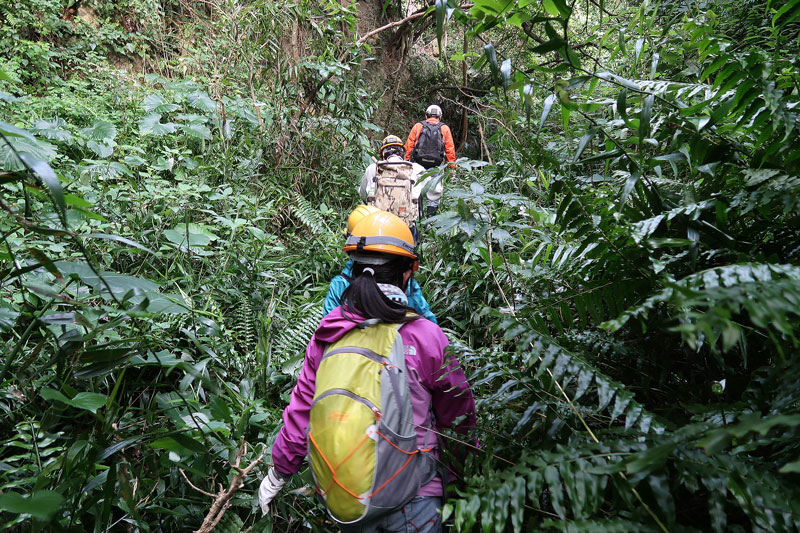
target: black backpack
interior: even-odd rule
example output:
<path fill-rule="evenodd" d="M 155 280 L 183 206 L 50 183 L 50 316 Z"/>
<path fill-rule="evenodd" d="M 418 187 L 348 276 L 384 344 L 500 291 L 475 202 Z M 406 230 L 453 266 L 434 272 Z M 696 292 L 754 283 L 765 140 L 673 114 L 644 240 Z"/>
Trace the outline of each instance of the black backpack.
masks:
<path fill-rule="evenodd" d="M 422 129 L 410 156 L 410 160 L 419 164 L 427 169 L 440 165 L 444 160 L 444 146 L 443 137 L 441 132 L 442 122 L 432 124 L 426 121 L 422 121 Z"/>

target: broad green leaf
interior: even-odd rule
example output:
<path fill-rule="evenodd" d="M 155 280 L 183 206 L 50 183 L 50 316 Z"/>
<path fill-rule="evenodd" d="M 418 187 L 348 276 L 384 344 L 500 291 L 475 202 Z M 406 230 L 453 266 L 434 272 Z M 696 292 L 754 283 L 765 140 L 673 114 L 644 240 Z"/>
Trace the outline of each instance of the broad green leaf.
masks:
<path fill-rule="evenodd" d="M 117 130 L 114 124 L 108 121 L 98 120 L 93 122 L 91 126 L 80 130 L 81 134 L 93 140 L 107 144 L 114 140 L 117 134 Z"/>
<path fill-rule="evenodd" d="M 560 12 L 556 4 L 555 0 L 542 0 L 542 5 L 546 12 L 550 15 L 556 17 L 560 15 Z"/>
<path fill-rule="evenodd" d="M 107 447 L 100 453 L 96 459 L 98 461 L 102 461 L 107 458 L 110 457 L 119 451 L 136 443 L 143 438 L 140 436 L 135 436 L 113 444 Z"/>
<path fill-rule="evenodd" d="M 101 394 L 89 392 L 80 392 L 68 402 L 71 406 L 95 413 L 98 409 L 106 404 L 107 396 Z"/>
<path fill-rule="evenodd" d="M 800 15 L 800 0 L 788 0 L 781 8 L 776 11 L 772 19 L 771 23 L 773 27 L 777 27 L 777 21 L 787 13 L 789 13 L 792 9 L 796 9 L 791 15 L 781 20 L 780 26 L 783 27 L 790 23 Z"/>
<path fill-rule="evenodd" d="M 207 93 L 200 91 L 198 91 L 191 94 L 186 98 L 190 106 L 201 111 L 212 112 L 216 110 L 217 103 L 209 97 Z"/>
<path fill-rule="evenodd" d="M 780 468 L 779 473 L 800 473 L 800 459 L 786 464 Z"/>
<path fill-rule="evenodd" d="M 166 113 L 174 111 L 180 107 L 176 104 L 166 103 L 161 95 L 157 93 L 153 93 L 146 96 L 142 105 L 147 113 Z"/>
<path fill-rule="evenodd" d="M 566 511 L 561 477 L 557 468 L 552 465 L 548 465 L 544 471 L 544 478 L 549 488 L 552 506 L 555 511 L 560 517 L 565 518 L 566 516 Z"/>
<path fill-rule="evenodd" d="M 38 393 L 43 399 L 53 401 L 51 400 L 56 400 L 69 405 L 70 400 L 62 393 L 54 389 L 44 388 Z"/>
<path fill-rule="evenodd" d="M 637 91 L 641 91 L 642 89 L 639 85 L 632 81 L 612 73 L 608 72 L 601 72 L 596 75 L 601 79 L 606 80 L 612 80 L 616 82 L 624 87 Z"/>
<path fill-rule="evenodd" d="M 35 137 L 29 132 L 23 129 L 17 127 L 5 122 L 0 121 L 0 132 L 3 136 L 8 137 L 23 137 L 28 139 L 35 142 Z"/>
<path fill-rule="evenodd" d="M 2 80 L 11 83 L 19 83 L 20 81 L 14 74 L 14 73 L 0 66 L 0 80 Z"/>
<path fill-rule="evenodd" d="M 15 514 L 29 514 L 35 518 L 44 521 L 49 519 L 59 508 L 64 500 L 63 496 L 57 492 L 48 490 L 41 490 L 31 494 L 24 495 L 11 491 L 6 492 L 0 496 L 0 510 Z"/>
<path fill-rule="evenodd" d="M 203 124 L 193 123 L 188 123 L 190 124 L 180 125 L 181 129 L 190 135 L 197 138 L 208 140 L 212 138 L 211 131 L 208 126 Z"/>
<path fill-rule="evenodd" d="M 632 456 L 626 463 L 626 472 L 629 474 L 636 474 L 643 471 L 650 472 L 661 467 L 661 466 L 677 447 L 677 443 L 667 443 L 647 449 L 646 451 L 640 452 Z"/>
<path fill-rule="evenodd" d="M 7 136 L 0 140 L 0 170 L 17 171 L 25 169 L 25 166 L 19 155 L 26 154 L 36 160 L 48 162 L 54 159 L 57 153 L 55 145 L 33 138 L 33 136 Z"/>
<path fill-rule="evenodd" d="M 567 42 L 560 38 L 561 37 L 547 41 L 547 42 L 532 48 L 530 52 L 537 54 L 545 54 L 553 51 L 562 49 Z"/>
<path fill-rule="evenodd" d="M 0 331 L 7 332 L 13 328 L 16 322 L 17 318 L 20 314 L 16 306 L 12 303 L 3 298 L 0 298 Z"/>
<path fill-rule="evenodd" d="M 76 394 L 74 398 L 70 399 L 66 397 L 63 393 L 53 389 L 41 389 L 40 396 L 48 401 L 56 400 L 76 408 L 89 411 L 94 413 L 99 408 L 105 405 L 107 397 L 101 394 L 88 392 L 83 392 Z"/>
<path fill-rule="evenodd" d="M 73 139 L 71 132 L 66 129 L 67 125 L 63 119 L 58 118 L 51 120 L 37 120 L 31 130 L 35 133 L 49 139 L 67 143 L 71 143 Z"/>
<path fill-rule="evenodd" d="M 96 274 L 87 263 L 67 261 L 57 261 L 53 263 L 64 276 L 71 276 L 81 280 L 84 283 L 107 295 L 107 290 L 106 285 L 108 285 L 114 295 L 121 296 L 131 290 L 135 293 L 141 294 L 149 292 L 157 292 L 159 285 L 151 281 L 141 278 L 99 271 L 100 277 Z"/>
<path fill-rule="evenodd" d="M 141 157 L 136 155 L 127 155 L 124 159 L 125 164 L 133 167 L 140 166 L 146 163 L 147 161 Z"/>
<path fill-rule="evenodd" d="M 93 140 L 89 140 L 86 146 L 100 158 L 104 159 L 112 155 L 114 148 L 112 144 L 99 143 Z"/>
<path fill-rule="evenodd" d="M 634 71 L 639 62 L 640 57 L 643 49 L 644 42 L 644 38 L 638 38 L 635 44 L 634 49 Z"/>
<path fill-rule="evenodd" d="M 148 115 L 141 119 L 139 123 L 139 134 L 152 134 L 158 136 L 173 133 L 176 128 L 175 124 L 170 122 L 165 123 L 161 123 L 161 114 L 156 113 Z"/>

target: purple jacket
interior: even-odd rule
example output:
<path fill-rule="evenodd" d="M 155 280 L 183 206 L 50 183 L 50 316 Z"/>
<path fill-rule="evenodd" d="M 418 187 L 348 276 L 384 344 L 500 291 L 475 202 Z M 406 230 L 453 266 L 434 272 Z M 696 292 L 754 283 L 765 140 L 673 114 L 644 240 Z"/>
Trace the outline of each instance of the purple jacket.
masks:
<path fill-rule="evenodd" d="M 439 326 L 425 319 L 417 319 L 399 330 L 404 344 L 414 418 L 417 429 L 417 443 L 420 448 L 427 446 L 438 448 L 437 434 L 426 430 L 449 427 L 456 418 L 466 415 L 456 429 L 465 431 L 475 425 L 475 408 L 474 397 L 464 374 L 454 357 L 450 357 L 445 361 L 444 350 L 449 343 Z M 304 363 L 296 385 L 292 392 L 290 402 L 283 414 L 284 423 L 273 445 L 272 456 L 275 468 L 283 474 L 288 475 L 298 472 L 307 453 L 306 436 L 310 410 L 315 390 L 316 372 L 326 346 L 336 341 L 358 324 L 342 316 L 341 307 L 337 307 L 322 320 L 306 349 Z M 420 489 L 419 496 L 442 496 L 442 483 L 438 477 Z"/>

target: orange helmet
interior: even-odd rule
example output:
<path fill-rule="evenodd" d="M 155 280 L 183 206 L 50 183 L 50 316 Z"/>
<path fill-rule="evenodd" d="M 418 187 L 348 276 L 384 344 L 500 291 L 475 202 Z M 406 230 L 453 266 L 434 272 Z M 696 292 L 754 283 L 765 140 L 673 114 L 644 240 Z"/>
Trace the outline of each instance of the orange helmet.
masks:
<path fill-rule="evenodd" d="M 344 233 L 351 234 L 358 223 L 367 216 L 380 211 L 377 207 L 363 204 L 356 207 L 351 213 L 348 218 L 347 228 Z"/>
<path fill-rule="evenodd" d="M 401 139 L 394 135 L 389 135 L 383 139 L 381 146 L 379 150 L 379 155 L 383 158 L 383 153 L 386 148 L 392 146 L 397 146 L 404 149 L 404 145 Z"/>
<path fill-rule="evenodd" d="M 412 234 L 409 228 L 400 218 L 393 214 L 385 211 L 378 211 L 363 218 L 355 227 L 346 242 L 343 251 L 353 254 L 359 254 L 363 252 L 376 252 L 404 256 L 416 260 L 417 254 Z"/>

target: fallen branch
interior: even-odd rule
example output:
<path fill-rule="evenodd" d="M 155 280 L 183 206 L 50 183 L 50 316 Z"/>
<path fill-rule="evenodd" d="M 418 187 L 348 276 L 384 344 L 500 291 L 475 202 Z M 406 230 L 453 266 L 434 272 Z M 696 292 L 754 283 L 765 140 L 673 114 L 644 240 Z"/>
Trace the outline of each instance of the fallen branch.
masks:
<path fill-rule="evenodd" d="M 244 486 L 243 480 L 252 470 L 257 465 L 261 462 L 266 452 L 266 446 L 262 451 L 260 455 L 248 466 L 244 469 L 240 467 L 241 460 L 247 452 L 247 444 L 242 436 L 240 446 L 235 461 L 231 466 L 237 472 L 233 477 L 227 490 L 220 483 L 220 489 L 216 494 L 212 494 L 199 488 L 191 483 L 183 471 L 179 470 L 191 487 L 202 494 L 215 498 L 200 528 L 194 533 L 209 533 L 214 529 L 230 506 L 230 501 L 234 494 Z"/>

